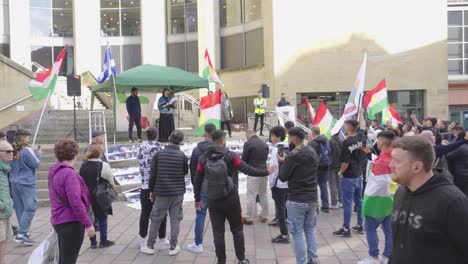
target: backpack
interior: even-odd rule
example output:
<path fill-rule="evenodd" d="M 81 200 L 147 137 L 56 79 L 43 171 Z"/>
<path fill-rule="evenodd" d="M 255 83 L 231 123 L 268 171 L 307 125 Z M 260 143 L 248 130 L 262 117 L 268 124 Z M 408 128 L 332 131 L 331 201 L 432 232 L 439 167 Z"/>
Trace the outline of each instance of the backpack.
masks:
<path fill-rule="evenodd" d="M 207 197 L 212 200 L 217 199 L 223 198 L 230 194 L 234 187 L 232 179 L 228 174 L 228 169 L 224 159 L 225 154 L 220 157 L 214 159 L 212 158 L 208 158 L 204 167 L 205 174 L 205 178 L 207 181 Z"/>
<path fill-rule="evenodd" d="M 320 156 L 319 154 L 320 161 L 319 166 L 322 167 L 328 168 L 329 167 L 332 165 L 332 158 L 330 146 L 328 142 L 324 143 L 321 143 L 320 146 Z"/>

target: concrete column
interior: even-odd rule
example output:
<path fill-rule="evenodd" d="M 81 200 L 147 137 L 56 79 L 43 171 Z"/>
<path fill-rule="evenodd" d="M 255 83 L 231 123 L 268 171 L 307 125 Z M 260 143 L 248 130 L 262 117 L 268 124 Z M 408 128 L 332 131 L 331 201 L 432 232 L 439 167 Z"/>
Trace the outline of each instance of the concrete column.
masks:
<path fill-rule="evenodd" d="M 100 28 L 100 1 L 92 0 L 73 0 L 73 18 L 74 36 L 73 40 L 74 50 L 74 59 L 75 74 L 80 74 L 87 71 L 92 72 L 96 77 L 100 74 L 102 62 L 100 44 L 101 33 Z"/>
<path fill-rule="evenodd" d="M 198 1 L 197 9 L 198 13 L 198 41 L 199 63 L 199 73 L 202 74 L 205 65 L 204 60 L 205 50 L 208 49 L 212 63 L 215 69 L 219 68 L 220 62 L 220 37 L 219 30 L 220 32 L 219 19 L 219 1 L 211 0 L 206 0 L 202 1 Z M 210 89 L 214 89 L 214 84 L 210 84 Z M 201 96 L 205 94 L 206 90 L 199 90 L 202 91 Z"/>
<path fill-rule="evenodd" d="M 166 0 L 141 0 L 141 34 L 142 64 L 153 64 L 166 66 Z"/>
<path fill-rule="evenodd" d="M 31 41 L 30 37 L 31 33 L 30 26 L 30 16 L 29 1 L 9 1 L 10 27 L 10 58 L 14 61 L 20 64 L 29 69 L 31 69 Z M 21 14 L 19 18 L 13 18 L 17 14 Z"/>

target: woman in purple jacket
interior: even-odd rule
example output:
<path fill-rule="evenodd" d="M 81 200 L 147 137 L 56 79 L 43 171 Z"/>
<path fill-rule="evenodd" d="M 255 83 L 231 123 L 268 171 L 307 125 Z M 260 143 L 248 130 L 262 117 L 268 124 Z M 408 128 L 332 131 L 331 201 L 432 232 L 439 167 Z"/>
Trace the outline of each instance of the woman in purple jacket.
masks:
<path fill-rule="evenodd" d="M 57 142 L 54 148 L 55 155 L 58 161 L 55 165 L 50 168 L 48 177 L 49 181 L 48 185 L 51 205 L 51 223 L 58 235 L 58 240 L 60 257 L 59 264 L 65 264 L 76 263 L 80 249 L 84 239 L 84 233 L 85 229 L 89 237 L 95 236 L 95 230 L 93 224 L 88 215 L 90 204 L 88 189 L 80 175 L 74 170 L 74 166 L 79 149 L 78 145 L 74 140 L 65 139 Z"/>

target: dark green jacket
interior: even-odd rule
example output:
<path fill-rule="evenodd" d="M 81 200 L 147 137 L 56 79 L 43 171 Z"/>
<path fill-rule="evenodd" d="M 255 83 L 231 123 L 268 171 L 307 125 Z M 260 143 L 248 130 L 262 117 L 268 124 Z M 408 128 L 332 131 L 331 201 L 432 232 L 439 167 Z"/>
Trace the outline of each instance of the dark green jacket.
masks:
<path fill-rule="evenodd" d="M 9 187 L 8 177 L 8 173 L 10 169 L 9 165 L 2 161 L 0 161 L 0 218 L 9 218 L 12 214 L 13 206 L 13 202 L 11 198 Z"/>

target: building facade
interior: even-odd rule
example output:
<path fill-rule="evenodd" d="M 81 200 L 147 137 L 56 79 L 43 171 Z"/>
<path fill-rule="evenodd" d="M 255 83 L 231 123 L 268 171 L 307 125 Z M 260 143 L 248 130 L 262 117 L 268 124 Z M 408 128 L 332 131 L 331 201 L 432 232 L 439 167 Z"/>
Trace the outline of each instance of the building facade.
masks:
<path fill-rule="evenodd" d="M 62 72 L 79 74 L 88 71 L 97 76 L 102 65 L 105 47 L 110 44 L 119 72 L 146 63 L 173 66 L 197 73 L 203 70 L 205 49 L 209 50 L 214 65 L 234 106 L 235 123 L 247 123 L 247 113 L 252 112 L 254 96 L 264 83 L 270 86 L 269 108 L 273 109 L 281 93 L 285 93 L 291 104 L 297 105 L 298 116 L 305 114 L 300 98 L 307 96 L 315 108 L 320 100 L 326 100 L 336 119 L 341 114 L 363 58 L 363 51 L 368 54 L 365 90 L 371 90 L 382 78 L 387 80 L 390 101 L 405 120 L 414 110 L 419 117 L 428 116 L 448 117 L 448 84 L 446 72 L 454 71 L 450 56 L 451 44 L 447 54 L 447 4 L 442 1 L 412 0 L 374 1 L 370 0 L 354 1 L 337 0 L 331 4 L 325 1 L 295 0 L 42 0 L 17 1 L 0 0 L 0 52 L 28 68 L 49 67 L 56 55 L 65 44 L 71 46 L 68 61 Z M 207 92 L 203 89 L 192 93 L 199 96 Z M 14 19 L 13 14 L 26 14 L 20 19 Z M 417 12 L 423 5 L 425 12 Z"/>

